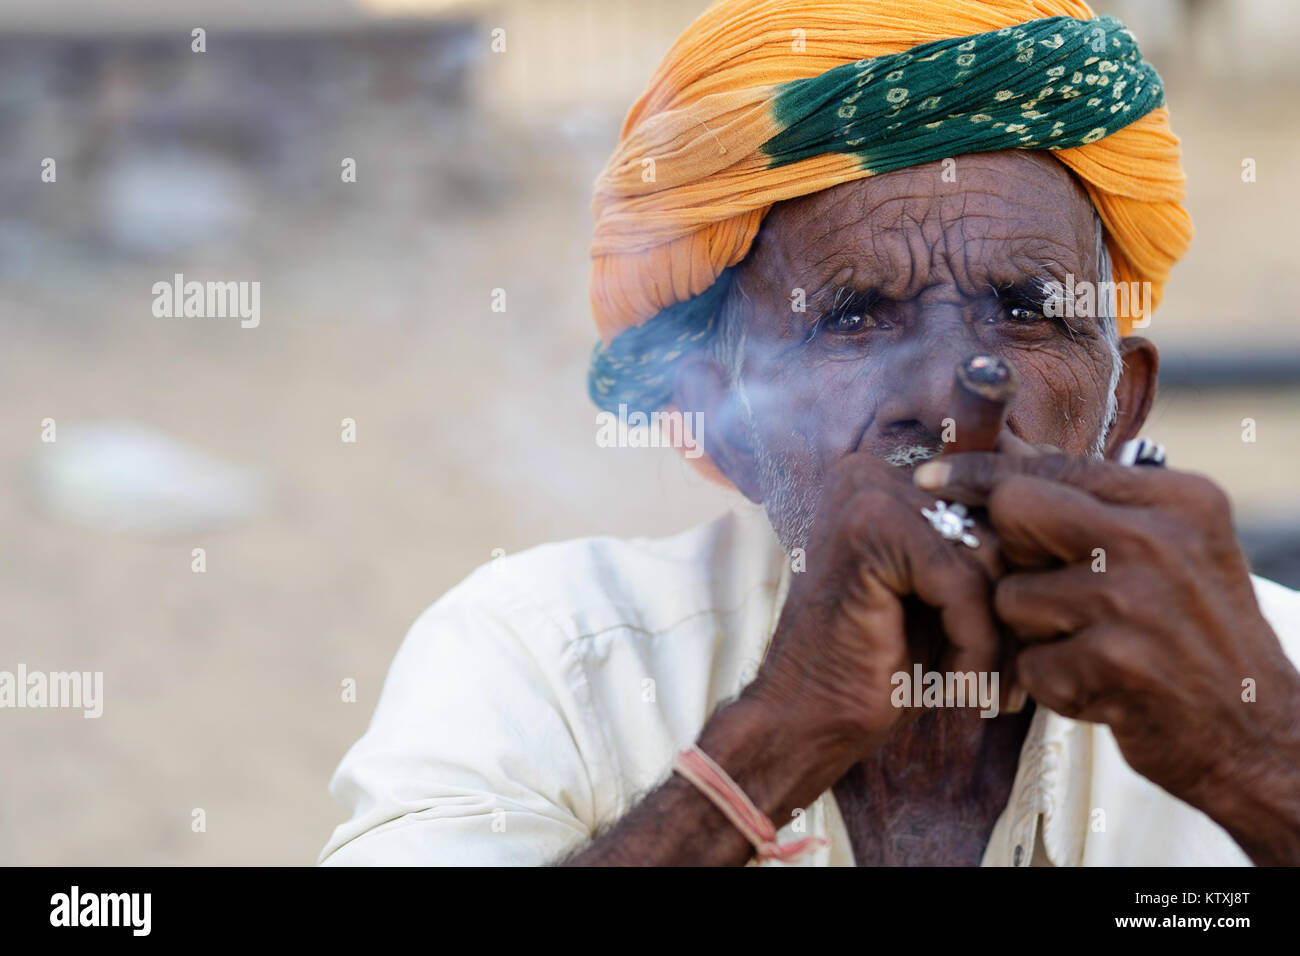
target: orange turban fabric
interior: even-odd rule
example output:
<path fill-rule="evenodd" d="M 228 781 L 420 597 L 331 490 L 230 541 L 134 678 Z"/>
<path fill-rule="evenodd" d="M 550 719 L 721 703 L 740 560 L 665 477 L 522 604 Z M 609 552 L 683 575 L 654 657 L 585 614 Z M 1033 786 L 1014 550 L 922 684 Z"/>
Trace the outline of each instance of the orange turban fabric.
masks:
<path fill-rule="evenodd" d="M 1188 248 L 1192 233 L 1177 138 L 1171 130 L 1159 78 L 1140 56 L 1133 36 L 1111 17 L 1097 18 L 1085 3 L 1065 0 L 718 0 L 677 39 L 623 123 L 619 145 L 595 184 L 590 302 L 601 338 L 590 382 L 593 397 L 609 408 L 620 371 L 646 364 L 645 357 L 600 361 L 616 337 L 655 320 L 662 323 L 703 301 L 722 272 L 745 258 L 772 204 L 895 168 L 964 153 L 1011 148 L 1048 149 L 1080 178 L 1103 222 L 1116 282 L 1151 282 L 1151 308 L 1156 307 L 1172 266 Z M 699 330 L 676 336 L 681 349 L 703 336 Z M 1130 334 L 1135 316 L 1120 317 L 1121 333 Z M 926 145 L 942 135 L 947 152 Z"/>
<path fill-rule="evenodd" d="M 963 37 L 1050 16 L 1094 17 L 1087 4 L 1071 0 L 879 0 L 719 0 L 680 36 L 623 122 L 619 146 L 595 185 L 590 299 L 598 329 L 605 342 L 673 304 L 703 292 L 726 267 L 743 260 L 770 205 L 873 174 L 851 155 L 827 154 L 772 168 L 757 149 L 780 131 L 765 109 L 777 85 L 815 76 L 848 62 L 902 52 L 928 41 Z M 1184 206 L 1185 178 L 1166 108 L 1159 108 L 1097 142 L 1054 152 L 1082 180 L 1105 225 L 1117 281 L 1151 281 L 1156 304 L 1171 268 L 1189 244 L 1193 228 Z M 656 158 L 654 182 L 645 182 L 645 160 Z"/>

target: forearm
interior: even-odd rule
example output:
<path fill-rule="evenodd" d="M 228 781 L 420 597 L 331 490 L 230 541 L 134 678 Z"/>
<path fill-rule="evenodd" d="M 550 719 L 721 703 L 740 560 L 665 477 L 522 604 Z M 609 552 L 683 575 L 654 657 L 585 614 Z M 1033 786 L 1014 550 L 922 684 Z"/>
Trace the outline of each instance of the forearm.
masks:
<path fill-rule="evenodd" d="M 812 802 L 853 764 L 852 748 L 801 728 L 807 725 L 772 704 L 744 697 L 717 712 L 702 731 L 697 744 L 734 779 L 759 809 L 780 829 L 795 810 Z M 563 865 L 640 865 L 651 866 L 688 865 L 709 866 L 743 865 L 753 856 L 754 848 L 726 817 L 690 781 L 675 773 L 584 849 L 563 861 Z"/>
<path fill-rule="evenodd" d="M 1300 866 L 1300 772 L 1293 769 L 1286 781 L 1280 781 L 1267 792 L 1253 795 L 1242 809 L 1247 815 L 1238 826 L 1232 821 L 1238 818 L 1229 819 L 1226 829 L 1257 866 Z"/>

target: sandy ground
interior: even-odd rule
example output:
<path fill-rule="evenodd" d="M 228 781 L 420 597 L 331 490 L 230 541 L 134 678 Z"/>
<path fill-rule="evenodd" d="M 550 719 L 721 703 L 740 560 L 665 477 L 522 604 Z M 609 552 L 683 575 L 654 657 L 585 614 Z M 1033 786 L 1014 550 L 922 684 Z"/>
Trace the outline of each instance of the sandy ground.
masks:
<path fill-rule="evenodd" d="M 593 335 L 586 308 L 587 189 L 613 139 L 617 114 L 574 114 L 582 133 L 546 136 L 538 118 L 485 131 L 454 203 L 449 185 L 420 179 L 415 159 L 397 160 L 387 184 L 284 212 L 270 189 L 238 241 L 188 254 L 183 267 L 264 281 L 262 327 L 151 318 L 149 285 L 173 271 L 174 258 L 130 260 L 64 242 L 57 269 L 0 291 L 0 627 L 0 668 L 103 670 L 107 701 L 98 721 L 72 711 L 7 711 L 0 724 L 0 862 L 18 864 L 299 864 L 312 862 L 340 815 L 325 786 L 344 751 L 365 729 L 392 654 L 416 614 L 499 547 L 510 553 L 549 540 L 599 533 L 655 535 L 687 527 L 726 508 L 729 498 L 693 475 L 667 450 L 597 449 L 583 375 Z M 1267 344 L 1293 354 L 1300 341 L 1289 284 L 1299 265 L 1292 237 L 1300 212 L 1300 120 L 1288 89 L 1215 94 L 1192 73 L 1169 80 L 1183 137 L 1199 237 L 1150 332 L 1172 352 Z M 257 467 L 272 491 L 269 506 L 255 518 L 223 531 L 144 537 L 96 532 L 54 518 L 39 506 L 31 476 L 46 416 L 67 432 L 88 421 L 140 422 L 230 461 Z M 1283 511 L 1298 519 L 1293 450 L 1300 445 L 1300 410 L 1295 393 L 1181 393 L 1161 401 L 1151 426 L 1178 464 L 1212 473 L 1232 491 L 1244 521 Z M 1241 157 L 1257 158 L 1259 182 L 1240 183 Z M 489 311 L 491 288 L 508 291 L 507 313 Z M 1257 419 L 1259 441 L 1241 442 L 1241 418 Z M 357 420 L 357 443 L 339 441 L 344 417 Z M 207 572 L 190 571 L 193 547 L 206 548 Z M 359 689 L 355 704 L 341 701 L 341 684 L 350 677 Z M 206 813 L 206 833 L 190 828 L 195 808 Z"/>

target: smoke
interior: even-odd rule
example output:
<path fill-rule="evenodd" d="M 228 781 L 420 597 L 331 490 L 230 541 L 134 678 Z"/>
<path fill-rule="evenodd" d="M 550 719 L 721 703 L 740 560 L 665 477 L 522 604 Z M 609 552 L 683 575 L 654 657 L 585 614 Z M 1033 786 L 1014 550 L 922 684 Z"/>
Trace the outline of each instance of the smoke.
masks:
<path fill-rule="evenodd" d="M 734 381 L 743 424 L 749 435 L 757 466 L 760 493 L 770 523 L 786 551 L 806 547 L 815 520 L 821 485 L 820 479 L 814 488 L 794 480 L 801 464 L 798 453 L 771 448 L 757 424 L 757 418 L 743 380 L 738 377 Z M 817 461 L 812 449 L 804 448 L 804 461 L 809 463 Z"/>
<path fill-rule="evenodd" d="M 759 485 L 768 517 L 785 550 L 805 548 L 814 523 L 821 491 L 821 481 L 800 482 L 795 479 L 801 467 L 818 460 L 811 447 L 803 449 L 803 462 L 796 451 L 775 449 L 766 441 L 758 425 L 754 408 L 743 379 L 744 349 L 746 336 L 745 305 L 749 302 L 741 281 L 736 281 L 722 306 L 715 331 L 713 345 L 715 355 L 728 372 L 736 392 L 743 426 L 749 434 L 757 465 Z M 1107 392 L 1107 404 L 1099 431 L 1090 453 L 1093 458 L 1104 458 L 1106 441 L 1118 415 L 1117 387 L 1122 370 L 1117 320 L 1104 310 L 1098 318 L 1110 353 L 1111 369 Z M 900 445 L 882 457 L 884 461 L 897 467 L 911 467 L 940 454 L 942 445 L 909 443 Z M 1099 282 L 1113 282 L 1113 269 L 1105 242 L 1104 226 L 1099 215 L 1094 214 Z"/>
<path fill-rule="evenodd" d="M 795 479 L 802 468 L 818 461 L 815 451 L 807 442 L 804 448 L 774 448 L 767 441 L 759 425 L 742 379 L 735 384 L 743 427 L 747 430 L 754 453 L 763 504 L 773 528 L 786 551 L 807 547 L 815 519 L 822 488 L 821 474 L 815 481 L 800 482 Z M 903 443 L 882 456 L 882 460 L 895 467 L 909 468 L 940 455 L 942 445 Z M 1094 458 L 1103 459 L 1106 440 L 1117 413 L 1115 388 L 1121 363 L 1117 346 L 1113 346 L 1115 371 L 1112 375 L 1109 405 L 1104 425 L 1099 431 L 1091 453 Z"/>

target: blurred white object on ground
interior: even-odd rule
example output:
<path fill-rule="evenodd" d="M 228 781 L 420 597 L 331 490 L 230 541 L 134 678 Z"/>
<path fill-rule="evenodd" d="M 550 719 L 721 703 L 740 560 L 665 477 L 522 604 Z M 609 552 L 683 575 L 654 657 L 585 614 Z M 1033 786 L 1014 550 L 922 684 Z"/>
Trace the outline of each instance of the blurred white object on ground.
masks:
<path fill-rule="evenodd" d="M 59 423 L 55 441 L 43 446 L 36 456 L 36 487 L 44 507 L 52 516 L 107 531 L 161 535 L 234 524 L 259 513 L 264 503 L 264 482 L 255 470 L 226 462 L 153 430 L 132 423 Z"/>

